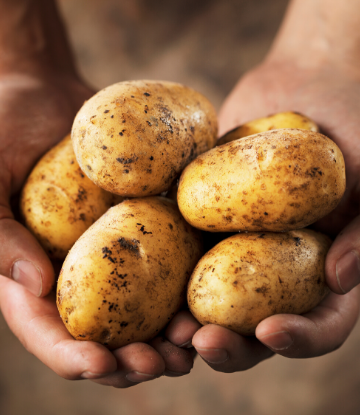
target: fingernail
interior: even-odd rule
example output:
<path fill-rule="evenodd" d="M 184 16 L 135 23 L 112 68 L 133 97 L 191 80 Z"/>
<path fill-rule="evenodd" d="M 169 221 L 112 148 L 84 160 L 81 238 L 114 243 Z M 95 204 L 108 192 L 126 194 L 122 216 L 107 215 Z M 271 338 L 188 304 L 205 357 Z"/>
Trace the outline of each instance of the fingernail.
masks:
<path fill-rule="evenodd" d="M 202 358 L 206 360 L 208 362 L 214 364 L 218 364 L 223 363 L 228 360 L 229 356 L 226 350 L 222 349 L 210 349 L 196 348 L 196 349 Z"/>
<path fill-rule="evenodd" d="M 27 288 L 31 292 L 35 295 L 39 297 L 42 291 L 42 280 L 40 270 L 33 265 L 30 261 L 24 260 L 18 260 L 13 264 L 11 274 L 12 279 Z"/>
<path fill-rule="evenodd" d="M 183 348 L 191 348 L 193 347 L 192 342 L 191 340 L 190 340 L 176 347 Z"/>
<path fill-rule="evenodd" d="M 277 332 L 266 335 L 257 339 L 270 348 L 274 350 L 284 350 L 291 346 L 293 343 L 293 339 L 289 333 L 285 331 L 279 331 L 281 332 Z"/>
<path fill-rule="evenodd" d="M 115 372 L 101 373 L 97 373 L 86 371 L 81 374 L 81 378 L 86 379 L 99 379 L 107 376 Z"/>
<path fill-rule="evenodd" d="M 147 374 L 135 371 L 134 371 L 127 373 L 126 377 L 130 382 L 137 383 L 148 381 L 153 379 L 156 377 L 153 375 Z"/>
<path fill-rule="evenodd" d="M 169 370 L 165 370 L 164 375 L 168 377 L 178 377 L 186 375 L 190 373 L 191 372 L 178 372 Z"/>
<path fill-rule="evenodd" d="M 337 261 L 336 266 L 336 275 L 338 284 L 340 288 L 344 294 L 348 292 L 353 288 L 360 283 L 360 259 L 359 254 L 355 251 L 350 251 L 344 255 Z"/>

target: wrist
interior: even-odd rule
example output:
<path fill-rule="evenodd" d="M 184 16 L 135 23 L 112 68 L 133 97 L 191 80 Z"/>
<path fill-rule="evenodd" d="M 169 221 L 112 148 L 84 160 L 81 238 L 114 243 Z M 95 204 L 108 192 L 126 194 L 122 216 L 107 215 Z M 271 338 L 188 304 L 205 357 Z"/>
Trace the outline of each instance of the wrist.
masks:
<path fill-rule="evenodd" d="M 285 18 L 265 61 L 270 64 L 292 66 L 298 70 L 310 71 L 331 68 L 344 73 L 351 77 L 360 79 L 360 33 L 358 29 L 360 18 L 360 0 L 354 0 L 350 2 L 340 2 L 336 0 L 292 0 L 287 11 Z"/>
<path fill-rule="evenodd" d="M 72 75 L 76 74 L 71 52 L 62 23 L 55 4 L 54 0 L 0 0 L 0 74 L 15 74 L 44 75 L 50 71 Z"/>

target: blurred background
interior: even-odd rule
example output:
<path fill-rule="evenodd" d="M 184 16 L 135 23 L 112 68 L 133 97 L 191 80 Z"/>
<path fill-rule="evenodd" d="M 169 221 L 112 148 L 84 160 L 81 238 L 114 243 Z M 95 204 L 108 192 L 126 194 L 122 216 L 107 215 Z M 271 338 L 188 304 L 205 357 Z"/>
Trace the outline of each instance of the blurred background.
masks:
<path fill-rule="evenodd" d="M 280 357 L 275 357 L 246 372 L 233 374 L 215 373 L 198 358 L 190 375 L 182 378 L 163 378 L 125 390 L 118 390 L 83 381 L 67 381 L 58 377 L 34 357 L 26 352 L 19 342 L 11 333 L 0 314 L 0 415 L 140 415 L 216 415 L 220 413 L 250 415 L 352 415 L 360 413 L 360 357 L 360 324 L 353 332 L 343 347 L 328 356 L 306 360 L 290 360 Z M 160 79 L 181 82 L 198 90 L 210 99 L 217 109 L 242 74 L 260 62 L 266 53 L 279 26 L 287 5 L 288 0 L 77 0 L 58 0 L 82 75 L 94 88 L 101 88 L 117 81 L 133 79 Z"/>

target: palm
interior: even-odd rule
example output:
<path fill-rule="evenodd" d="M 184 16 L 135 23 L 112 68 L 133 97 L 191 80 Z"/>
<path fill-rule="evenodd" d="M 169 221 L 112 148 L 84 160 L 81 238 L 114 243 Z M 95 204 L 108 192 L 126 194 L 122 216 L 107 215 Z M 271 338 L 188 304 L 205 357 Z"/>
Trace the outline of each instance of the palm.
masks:
<path fill-rule="evenodd" d="M 234 89 L 225 102 L 220 112 L 219 121 L 219 131 L 220 135 L 247 121 L 282 111 L 298 111 L 314 119 L 319 125 L 322 131 L 333 139 L 343 151 L 347 168 L 348 183 L 346 193 L 340 205 L 326 217 L 314 224 L 316 228 L 331 235 L 335 235 L 358 214 L 360 195 L 359 177 L 360 167 L 360 140 L 355 140 L 358 122 L 360 83 L 347 74 L 334 73 L 336 69 L 307 70 L 284 65 L 264 63 L 244 77 Z M 194 335 L 192 343 L 199 353 L 216 371 L 229 372 L 247 369 L 268 357 L 271 350 L 286 357 L 304 358 L 318 356 L 334 350 L 343 343 L 351 331 L 357 319 L 359 307 L 359 289 L 355 288 L 342 297 L 334 293 L 344 293 L 344 288 L 340 285 L 335 269 L 336 262 L 346 250 L 351 250 L 358 234 L 355 220 L 336 239 L 327 256 L 325 265 L 326 280 L 332 292 L 315 308 L 302 316 L 281 314 L 269 317 L 261 322 L 256 329 L 256 336 L 260 341 L 247 339 L 215 325 L 204 326 Z M 346 292 L 357 284 L 352 281 L 346 283 Z M 221 350 L 227 350 L 228 359 L 224 361 L 224 353 L 220 354 Z M 286 333 L 291 333 L 291 340 L 290 344 Z"/>
<path fill-rule="evenodd" d="M 70 130 L 76 112 L 82 104 L 93 92 L 75 79 L 65 80 L 52 75 L 50 78 L 35 78 L 23 76 L 0 77 L 0 220 L 0 245 L 6 247 L 0 253 L 0 274 L 7 275 L 18 258 L 25 258 L 41 268 L 42 284 L 42 295 L 48 294 L 54 281 L 54 273 L 48 258 L 31 234 L 13 219 L 8 207 L 9 198 L 18 193 L 32 167 L 41 156 L 65 136 Z M 180 376 L 189 372 L 192 366 L 194 353 L 179 348 L 160 337 L 153 340 L 151 346 L 143 343 L 135 343 L 111 352 L 101 345 L 91 342 L 80 342 L 73 340 L 61 321 L 52 294 L 39 299 L 25 288 L 11 280 L 0 275 L 0 300 L 1 310 L 10 328 L 28 349 L 57 373 L 66 378 L 75 379 L 85 378 L 96 379 L 99 383 L 121 387 L 128 387 L 140 382 L 160 376 L 168 370 L 171 376 Z M 175 330 L 179 344 L 184 343 L 183 337 L 188 335 Z M 38 295 L 40 289 L 37 285 L 32 292 Z M 190 330 L 195 324 L 189 324 Z M 177 318 L 181 318 L 181 312 Z"/>
<path fill-rule="evenodd" d="M 18 192 L 31 168 L 44 152 L 65 136 L 70 130 L 74 116 L 84 100 L 93 94 L 89 89 L 79 83 L 59 80 L 55 77 L 46 80 L 22 76 L 13 76 L 0 78 L 0 152 L 2 160 L 0 165 L 2 184 L 9 196 Z"/>
<path fill-rule="evenodd" d="M 360 102 L 358 98 L 360 94 L 360 82 L 352 79 L 341 80 L 337 73 L 331 72 L 316 73 L 306 72 L 294 77 L 291 71 L 280 76 L 276 68 L 272 69 L 260 67 L 242 79 L 236 87 L 222 108 L 220 115 L 220 132 L 222 133 L 248 120 L 278 112 L 291 110 L 300 112 L 315 120 L 319 125 L 322 132 L 334 140 L 340 147 L 344 155 L 347 173 L 347 189 L 341 203 L 335 210 L 315 224 L 315 228 L 332 236 L 336 235 L 342 229 L 359 213 L 360 189 L 360 158 L 356 156 L 360 153 L 360 144 L 355 141 L 358 128 L 358 116 L 360 109 Z"/>

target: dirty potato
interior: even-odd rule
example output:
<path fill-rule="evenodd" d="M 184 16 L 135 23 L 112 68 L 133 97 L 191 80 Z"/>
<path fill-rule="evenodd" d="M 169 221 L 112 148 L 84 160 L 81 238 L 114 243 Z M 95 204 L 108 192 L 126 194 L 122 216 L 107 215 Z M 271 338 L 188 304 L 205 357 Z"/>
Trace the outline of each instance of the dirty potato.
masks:
<path fill-rule="evenodd" d="M 215 145 L 217 137 L 217 120 L 214 108 L 206 98 L 196 91 L 176 83 L 155 81 L 130 81 L 115 84 L 100 91 L 84 104 L 75 118 L 72 130 L 72 140 L 77 159 L 82 169 L 94 183 L 108 191 L 119 195 L 136 197 L 160 194 L 168 189 L 186 165 L 198 155 L 210 149 Z"/>
<path fill-rule="evenodd" d="M 342 153 L 334 142 L 322 134 L 298 129 L 281 129 L 258 134 L 240 139 L 215 148 L 201 155 L 185 168 L 181 176 L 177 195 L 179 208 L 186 220 L 193 226 L 203 230 L 213 232 L 246 230 L 251 231 L 270 231 L 279 232 L 306 227 L 332 211 L 338 204 L 345 190 L 345 167 Z"/>
<path fill-rule="evenodd" d="M 217 142 L 217 146 L 233 141 L 237 139 L 263 132 L 276 129 L 291 128 L 295 128 L 309 130 L 315 132 L 319 132 L 319 129 L 316 123 L 309 118 L 299 113 L 290 111 L 274 114 L 266 117 L 253 120 L 233 129 L 221 137 Z"/>
<path fill-rule="evenodd" d="M 327 236 L 305 229 L 281 233 L 255 233 L 237 234 L 219 243 L 200 260 L 193 273 L 189 282 L 187 295 L 190 311 L 201 324 L 215 324 L 225 327 L 243 335 L 254 335 L 256 327 L 262 320 L 272 315 L 282 313 L 301 314 L 313 309 L 324 297 L 328 291 L 325 281 L 325 258 L 331 242 Z"/>
<path fill-rule="evenodd" d="M 99 218 L 114 203 L 122 201 L 118 196 L 116 202 L 114 196 L 100 188 L 88 179 L 81 170 L 76 160 L 71 141 L 70 134 L 41 158 L 29 176 L 22 191 L 20 207 L 26 226 L 36 237 L 51 258 L 64 259 L 72 246 L 85 230 Z"/>
<path fill-rule="evenodd" d="M 57 305 L 64 323 L 70 333 L 75 339 L 96 341 L 114 349 L 133 342 L 150 340 L 163 329 L 185 300 L 187 283 L 192 271 L 202 254 L 202 244 L 199 232 L 191 228 L 181 216 L 175 203 L 167 199 L 159 197 L 128 200 L 112 208 L 81 236 L 72 248 L 63 265 L 57 286 Z"/>

